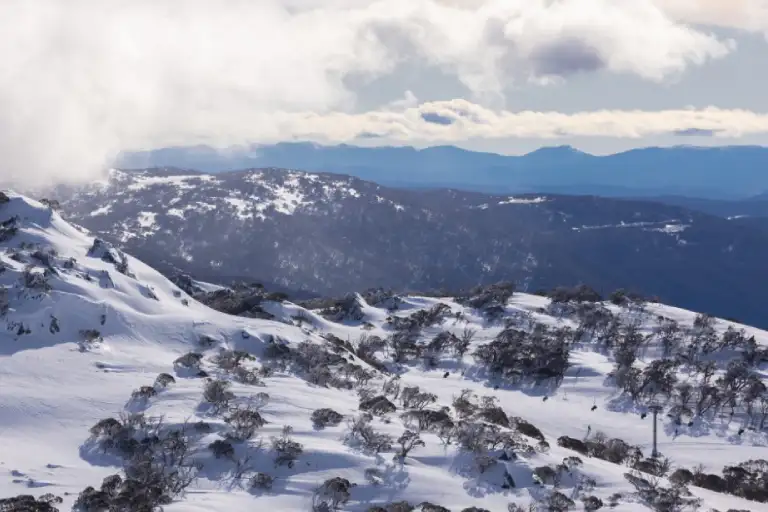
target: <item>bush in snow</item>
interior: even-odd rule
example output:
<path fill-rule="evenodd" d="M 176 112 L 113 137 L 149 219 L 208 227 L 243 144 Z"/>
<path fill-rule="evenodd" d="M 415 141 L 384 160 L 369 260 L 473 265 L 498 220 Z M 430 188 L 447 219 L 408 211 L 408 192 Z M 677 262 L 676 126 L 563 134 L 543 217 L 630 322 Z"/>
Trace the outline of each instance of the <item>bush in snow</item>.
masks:
<path fill-rule="evenodd" d="M 403 388 L 400 394 L 401 403 L 405 409 L 423 409 L 428 405 L 436 402 L 437 398 L 435 394 L 425 392 L 421 392 L 418 386 L 408 387 Z"/>
<path fill-rule="evenodd" d="M 524 419 L 519 417 L 515 417 L 510 420 L 515 429 L 522 434 L 542 442 L 546 440 L 541 430 L 531 423 Z"/>
<path fill-rule="evenodd" d="M 223 370 L 228 371 L 232 371 L 239 367 L 243 361 L 251 361 L 255 360 L 255 357 L 247 352 L 243 351 L 234 351 L 223 349 L 213 359 L 213 363 Z"/>
<path fill-rule="evenodd" d="M 216 440 L 208 445 L 208 449 L 212 452 L 217 459 L 224 457 L 230 459 L 234 457 L 234 448 L 230 442 L 222 440 Z"/>
<path fill-rule="evenodd" d="M 355 486 L 349 480 L 339 477 L 335 477 L 325 481 L 321 486 L 316 489 L 312 499 L 313 512 L 328 512 L 336 510 L 342 505 L 348 502 L 351 496 L 350 489 Z"/>
<path fill-rule="evenodd" d="M 671 461 L 664 457 L 654 457 L 635 461 L 632 465 L 633 468 L 639 471 L 658 477 L 663 477 L 668 473 L 671 467 Z"/>
<path fill-rule="evenodd" d="M 455 427 L 450 415 L 448 407 L 444 407 L 439 410 L 431 410 L 427 409 L 413 410 L 408 411 L 402 414 L 403 420 L 409 424 L 415 424 L 419 430 L 439 431 L 444 427 Z"/>
<path fill-rule="evenodd" d="M 81 330 L 80 333 L 81 339 L 78 343 L 81 351 L 84 351 L 89 349 L 95 345 L 103 341 L 100 331 L 93 329 L 86 330 Z"/>
<path fill-rule="evenodd" d="M 693 497 L 688 489 L 683 486 L 663 487 L 657 478 L 653 477 L 648 477 L 637 472 L 625 473 L 625 478 L 635 487 L 638 498 L 653 510 L 660 512 L 664 512 L 690 509 L 695 510 L 701 505 L 701 500 Z"/>
<path fill-rule="evenodd" d="M 549 466 L 541 466 L 534 469 L 533 473 L 533 477 L 534 481 L 543 484 L 558 484 L 560 479 L 559 473 L 553 468 Z"/>
<path fill-rule="evenodd" d="M 473 393 L 470 389 L 463 389 L 461 393 L 458 397 L 454 397 L 452 404 L 457 414 L 461 419 L 471 417 L 476 411 L 478 407 L 474 402 L 475 397 Z"/>
<path fill-rule="evenodd" d="M 133 400 L 145 400 L 155 396 L 157 392 L 154 387 L 150 386 L 141 386 L 141 387 L 133 391 L 131 396 Z"/>
<path fill-rule="evenodd" d="M 224 380 L 209 380 L 204 387 L 203 396 L 204 400 L 212 405 L 214 413 L 218 413 L 229 406 L 230 401 L 234 399 L 234 394 L 229 390 L 231 383 Z"/>
<path fill-rule="evenodd" d="M 451 307 L 443 303 L 439 303 L 428 309 L 420 309 L 406 317 L 390 316 L 387 320 L 388 324 L 398 331 L 418 331 L 422 329 L 436 325 L 442 324 L 451 313 Z"/>
<path fill-rule="evenodd" d="M 378 360 L 375 354 L 383 349 L 387 346 L 387 342 L 377 336 L 362 335 L 358 341 L 356 350 L 354 352 L 357 357 L 382 373 L 389 373 L 386 367 L 382 362 Z"/>
<path fill-rule="evenodd" d="M 360 410 L 368 412 L 375 415 L 382 415 L 396 411 L 397 407 L 383 395 L 375 396 L 374 397 L 362 400 L 359 405 Z"/>
<path fill-rule="evenodd" d="M 276 466 L 286 465 L 290 468 L 292 468 L 296 459 L 303 453 L 303 444 L 293 440 L 291 436 L 293 429 L 289 426 L 284 426 L 280 437 L 273 437 L 271 440 L 273 449 L 277 454 L 275 461 Z"/>
<path fill-rule="evenodd" d="M 415 506 L 406 501 L 400 501 L 387 504 L 383 506 L 375 506 L 368 509 L 368 512 L 411 512 L 415 510 Z"/>
<path fill-rule="evenodd" d="M 174 365 L 182 368 L 198 370 L 200 369 L 200 364 L 203 358 L 203 354 L 192 352 L 190 352 L 181 356 L 174 361 Z"/>
<path fill-rule="evenodd" d="M 586 443 L 578 439 L 567 436 L 562 436 L 557 439 L 557 445 L 575 451 L 584 455 L 588 454 L 589 450 Z"/>
<path fill-rule="evenodd" d="M 496 405 L 497 397 L 483 397 L 481 401 L 481 407 L 477 414 L 478 417 L 483 420 L 503 427 L 510 427 L 510 421 L 505 412 L 501 408 Z"/>
<path fill-rule="evenodd" d="M 467 296 L 456 298 L 457 302 L 465 306 L 477 309 L 485 309 L 497 306 L 505 306 L 514 293 L 516 287 L 514 283 L 508 282 L 503 282 L 492 285 L 475 287 Z"/>
<path fill-rule="evenodd" d="M 321 311 L 320 315 L 332 322 L 355 321 L 359 321 L 364 318 L 364 314 L 362 310 L 361 305 L 356 295 L 350 294 L 343 298 L 335 301 L 332 305 Z"/>
<path fill-rule="evenodd" d="M 266 424 L 266 422 L 258 411 L 250 407 L 244 407 L 233 410 L 224 420 L 233 429 L 230 437 L 239 441 L 244 441 L 253 437 L 256 430 Z"/>
<path fill-rule="evenodd" d="M 186 489 L 196 478 L 199 467 L 194 465 L 181 465 L 170 468 L 163 464 L 143 456 L 131 461 L 125 468 L 125 477 L 114 475 L 105 478 L 99 491 L 90 486 L 82 491 L 75 502 L 74 510 L 82 512 L 126 511 L 147 512 L 161 510 L 163 505 L 169 504 L 177 497 L 183 494 Z"/>
<path fill-rule="evenodd" d="M 362 295 L 364 299 L 369 305 L 391 311 L 398 310 L 403 301 L 402 298 L 390 290 L 385 290 L 381 287 L 376 289 L 370 289 L 363 293 Z"/>
<path fill-rule="evenodd" d="M 327 426 L 336 426 L 342 421 L 343 415 L 329 408 L 324 408 L 313 411 L 311 418 L 313 423 L 316 428 L 323 428 Z"/>
<path fill-rule="evenodd" d="M 564 494 L 558 491 L 553 491 L 549 496 L 545 503 L 548 511 L 551 512 L 565 512 L 574 506 L 575 506 L 575 502 L 568 497 Z"/>
<path fill-rule="evenodd" d="M 249 487 L 253 490 L 269 490 L 273 487 L 274 477 L 266 473 L 258 472 L 250 478 L 249 483 Z"/>
<path fill-rule="evenodd" d="M 602 298 L 600 294 L 590 287 L 585 285 L 580 285 L 572 288 L 562 287 L 558 287 L 551 291 L 548 295 L 553 303 L 563 303 L 574 302 L 578 303 L 585 302 L 601 302 Z"/>
<path fill-rule="evenodd" d="M 30 495 L 21 495 L 14 497 L 0 499 L 0 511 L 5 512 L 57 512 L 60 510 L 53 505 L 62 503 L 62 498 L 53 495 L 49 493 L 36 498 Z"/>
<path fill-rule="evenodd" d="M 243 384 L 255 386 L 263 386 L 264 384 L 260 377 L 260 370 L 250 369 L 239 366 L 232 371 L 233 378 L 239 382 Z"/>
<path fill-rule="evenodd" d="M 507 508 L 507 512 L 536 512 L 537 507 L 533 503 L 526 507 L 513 503 L 510 503 Z"/>
<path fill-rule="evenodd" d="M 694 476 L 692 472 L 685 468 L 677 468 L 669 477 L 669 481 L 674 485 L 687 485 L 692 482 Z"/>
<path fill-rule="evenodd" d="M 161 373 L 156 377 L 154 385 L 158 388 L 165 388 L 169 385 L 176 382 L 174 377 L 167 373 Z"/>
<path fill-rule="evenodd" d="M 122 416 L 120 421 L 110 418 L 102 420 L 92 427 L 91 431 L 105 450 L 110 450 L 123 457 L 125 477 L 114 475 L 105 479 L 100 490 L 89 487 L 79 495 L 76 505 L 76 510 L 99 512 L 110 510 L 153 511 L 168 503 L 181 494 L 196 478 L 199 466 L 189 460 L 190 442 L 186 435 L 186 428 L 163 428 L 161 419 L 148 419 L 140 414 Z"/>
<path fill-rule="evenodd" d="M 199 421 L 193 424 L 193 429 L 197 432 L 202 434 L 209 433 L 212 431 L 212 427 L 211 427 L 210 423 L 203 421 Z"/>
<path fill-rule="evenodd" d="M 49 271 L 40 271 L 35 269 L 31 266 L 27 266 L 24 270 L 21 278 L 23 286 L 28 289 L 43 292 L 49 292 L 52 288 L 47 278 L 51 275 Z"/>
<path fill-rule="evenodd" d="M 509 328 L 502 330 L 493 341 L 478 347 L 474 352 L 475 358 L 485 365 L 489 372 L 514 384 L 524 378 L 534 378 L 538 381 L 553 378 L 560 381 L 568 367 L 570 347 L 568 338 L 570 331 L 566 329 L 552 329 L 542 324 L 538 324 L 531 332 Z"/>
<path fill-rule="evenodd" d="M 425 444 L 418 433 L 407 430 L 405 430 L 401 436 L 397 439 L 397 443 L 401 445 L 396 455 L 398 457 L 403 461 L 414 448 L 420 446 L 425 446 Z"/>
<path fill-rule="evenodd" d="M 581 499 L 584 505 L 584 510 L 587 512 L 593 512 L 598 510 L 603 507 L 604 503 L 601 499 L 595 496 L 586 496 Z"/>
<path fill-rule="evenodd" d="M 213 347 L 217 344 L 217 340 L 210 336 L 203 334 L 198 339 L 198 345 L 204 349 L 208 349 Z"/>
<path fill-rule="evenodd" d="M 346 437 L 347 441 L 359 446 L 364 450 L 377 453 L 390 450 L 392 445 L 392 439 L 389 435 L 376 432 L 371 425 L 372 417 L 370 414 L 363 414 L 349 420 L 348 425 L 349 431 Z"/>
<path fill-rule="evenodd" d="M 420 512 L 452 512 L 448 508 L 428 502 L 423 502 L 418 505 Z"/>

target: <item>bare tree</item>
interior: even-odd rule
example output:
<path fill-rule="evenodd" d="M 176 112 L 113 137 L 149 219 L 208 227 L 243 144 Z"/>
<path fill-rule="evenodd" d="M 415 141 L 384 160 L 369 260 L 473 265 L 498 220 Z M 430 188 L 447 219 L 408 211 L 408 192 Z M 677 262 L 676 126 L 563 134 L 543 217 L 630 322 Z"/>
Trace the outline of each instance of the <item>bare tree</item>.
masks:
<path fill-rule="evenodd" d="M 410 452 L 413 449 L 418 446 L 425 446 L 424 441 L 420 438 L 419 434 L 406 429 L 397 441 L 400 445 L 400 448 L 396 456 L 400 458 L 403 462 Z"/>

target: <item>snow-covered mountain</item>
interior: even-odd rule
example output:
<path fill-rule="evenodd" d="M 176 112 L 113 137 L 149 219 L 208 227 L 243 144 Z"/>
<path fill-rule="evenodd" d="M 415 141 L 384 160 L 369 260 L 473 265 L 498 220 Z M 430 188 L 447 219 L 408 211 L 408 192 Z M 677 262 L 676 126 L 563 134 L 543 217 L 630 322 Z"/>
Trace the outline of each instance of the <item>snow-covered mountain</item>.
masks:
<path fill-rule="evenodd" d="M 398 296 L 379 291 L 306 307 L 264 299 L 259 306 L 272 320 L 227 315 L 207 308 L 146 265 L 65 222 L 45 205 L 11 193 L 0 197 L 2 320 L 8 328 L 0 334 L 0 510 L 95 510 L 237 511 L 241 510 L 458 511 L 555 510 L 693 510 L 766 510 L 766 460 L 768 401 L 765 388 L 768 333 L 670 307 L 616 299 L 621 305 L 596 303 L 587 289 L 561 290 L 552 299 L 517 293 L 507 286 L 485 286 L 461 298 Z M 658 457 L 650 458 L 652 425 L 648 407 L 659 404 Z M 52 506 L 29 504 L 39 497 Z"/>
<path fill-rule="evenodd" d="M 107 181 L 76 190 L 60 190 L 56 196 L 67 218 L 148 262 L 164 273 L 175 267 L 208 281 L 248 279 L 324 295 L 382 286 L 402 290 L 454 290 L 511 279 L 530 291 L 586 282 L 606 295 L 618 288 L 628 288 L 676 305 L 768 328 L 762 305 L 768 301 L 768 289 L 754 285 L 768 277 L 768 233 L 764 230 L 680 208 L 656 203 L 589 197 L 492 195 L 450 190 L 399 190 L 346 176 L 271 169 L 208 174 L 172 169 L 113 171 Z"/>

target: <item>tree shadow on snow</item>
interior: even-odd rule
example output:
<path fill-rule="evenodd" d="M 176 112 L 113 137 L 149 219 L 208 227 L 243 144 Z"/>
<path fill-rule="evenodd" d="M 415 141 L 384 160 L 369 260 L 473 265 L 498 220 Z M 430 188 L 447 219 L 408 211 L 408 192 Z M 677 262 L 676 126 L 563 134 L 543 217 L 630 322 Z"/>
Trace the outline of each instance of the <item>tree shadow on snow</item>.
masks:
<path fill-rule="evenodd" d="M 355 500 L 368 506 L 381 502 L 389 502 L 398 500 L 402 493 L 410 484 L 411 480 L 410 476 L 406 470 L 406 466 L 394 463 L 388 463 L 384 468 L 379 475 L 380 479 L 380 483 L 376 484 L 371 484 L 363 486 L 359 485 L 354 489 L 352 495 Z"/>
<path fill-rule="evenodd" d="M 504 476 L 506 465 L 498 462 L 480 474 L 474 461 L 474 455 L 470 453 L 459 453 L 452 461 L 450 468 L 454 473 L 466 479 L 462 485 L 467 494 L 475 498 L 482 498 L 490 494 L 504 493 L 508 491 L 503 486 L 505 481 Z"/>
<path fill-rule="evenodd" d="M 698 417 L 689 422 L 682 421 L 680 425 L 665 418 L 663 429 L 666 434 L 673 438 L 673 444 L 680 437 L 685 436 L 695 438 L 713 435 L 733 445 L 768 446 L 768 435 L 745 428 L 745 418 L 739 417 L 722 416 L 715 418 L 706 418 Z M 737 433 L 743 428 L 741 435 Z M 684 440 L 678 443 L 685 443 Z"/>
<path fill-rule="evenodd" d="M 539 397 L 550 396 L 556 393 L 562 383 L 553 378 L 537 380 L 534 378 L 524 378 L 516 382 L 511 382 L 489 372 L 482 367 L 474 366 L 466 369 L 463 375 L 464 378 L 483 385 L 487 388 L 491 388 L 495 390 L 512 391 L 517 391 L 532 397 Z"/>

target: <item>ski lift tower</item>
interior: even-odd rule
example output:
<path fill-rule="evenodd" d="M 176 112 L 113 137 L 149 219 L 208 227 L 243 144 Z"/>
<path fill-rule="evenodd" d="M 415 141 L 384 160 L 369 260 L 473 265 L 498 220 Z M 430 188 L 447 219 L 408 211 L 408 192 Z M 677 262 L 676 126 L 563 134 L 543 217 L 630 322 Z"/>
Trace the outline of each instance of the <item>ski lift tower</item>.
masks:
<path fill-rule="evenodd" d="M 655 458 L 659 455 L 657 447 L 657 417 L 658 413 L 663 411 L 663 408 L 659 403 L 655 403 L 649 406 L 649 411 L 651 411 L 653 415 L 653 439 L 652 458 Z"/>

